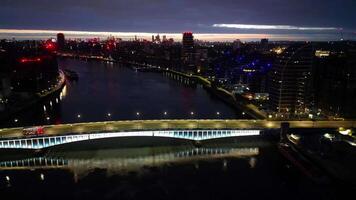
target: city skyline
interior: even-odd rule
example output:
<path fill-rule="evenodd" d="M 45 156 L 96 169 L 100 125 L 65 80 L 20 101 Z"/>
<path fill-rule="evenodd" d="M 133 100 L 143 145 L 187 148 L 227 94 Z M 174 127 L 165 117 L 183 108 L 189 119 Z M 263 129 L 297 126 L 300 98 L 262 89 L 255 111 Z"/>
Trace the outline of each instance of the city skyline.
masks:
<path fill-rule="evenodd" d="M 47 30 L 25 29 L 0 29 L 0 37 L 4 39 L 33 40 L 44 40 L 50 38 L 55 38 L 57 33 L 64 33 L 68 39 L 79 39 L 98 38 L 105 39 L 108 37 L 112 36 L 120 38 L 124 40 L 132 40 L 136 38 L 150 40 L 153 35 L 165 35 L 170 38 L 172 38 L 176 41 L 181 41 L 181 33 L 153 32 L 119 32 L 97 31 L 85 31 L 63 30 Z M 356 40 L 356 34 L 354 33 L 337 32 L 331 33 L 303 33 L 285 34 L 247 33 L 198 33 L 200 32 L 194 34 L 196 39 L 204 41 L 219 42 L 231 42 L 237 39 L 248 42 L 253 41 L 259 41 L 263 38 L 268 38 L 272 41 L 328 41 L 351 40 Z"/>
<path fill-rule="evenodd" d="M 42 31 L 47 30 L 76 32 L 79 36 L 84 32 L 89 32 L 95 35 L 106 32 L 124 35 L 130 34 L 131 36 L 149 33 L 168 33 L 176 35 L 186 31 L 202 34 L 202 40 L 223 41 L 230 41 L 232 37 L 243 36 L 242 39 L 251 40 L 257 40 L 257 35 L 264 35 L 276 40 L 307 40 L 320 41 L 345 39 L 352 40 L 356 38 L 356 24 L 353 20 L 356 6 L 354 1 L 350 0 L 335 1 L 329 0 L 325 1 L 319 0 L 286 1 L 278 0 L 248 1 L 240 0 L 236 1 L 224 0 L 218 2 L 197 0 L 191 1 L 169 1 L 157 0 L 145 1 L 141 0 L 129 1 L 117 1 L 107 0 L 98 2 L 81 0 L 73 2 L 69 0 L 64 0 L 57 4 L 51 1 L 33 0 L 24 2 L 3 0 L 0 10 L 0 17 L 2 21 L 0 25 L 0 37 L 7 38 L 15 37 L 25 30 L 31 30 Z M 5 30 L 12 30 L 11 34 L 4 35 Z M 36 35 L 33 39 L 41 37 Z M 199 34 L 196 39 L 200 39 Z"/>

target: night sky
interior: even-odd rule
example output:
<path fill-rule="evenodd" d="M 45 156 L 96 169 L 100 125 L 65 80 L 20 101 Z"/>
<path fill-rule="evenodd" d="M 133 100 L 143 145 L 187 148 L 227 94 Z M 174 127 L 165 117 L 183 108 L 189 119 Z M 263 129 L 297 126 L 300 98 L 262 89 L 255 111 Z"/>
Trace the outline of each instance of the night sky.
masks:
<path fill-rule="evenodd" d="M 315 34 L 334 33 L 342 31 L 346 33 L 355 34 L 356 26 L 356 0 L 350 0 L 74 0 L 0 0 L 0 29 L 34 29 L 57 30 L 131 32 L 154 32 L 177 33 L 184 31 L 190 31 L 202 33 L 254 33 L 277 34 Z M 221 24 L 229 24 L 228 28 Z"/>

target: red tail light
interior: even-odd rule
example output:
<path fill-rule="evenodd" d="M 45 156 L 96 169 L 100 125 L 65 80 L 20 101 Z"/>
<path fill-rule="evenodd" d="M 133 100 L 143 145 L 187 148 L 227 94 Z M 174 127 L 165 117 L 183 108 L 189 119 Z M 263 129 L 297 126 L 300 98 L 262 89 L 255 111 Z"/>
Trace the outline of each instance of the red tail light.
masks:
<path fill-rule="evenodd" d="M 21 58 L 20 61 L 22 63 L 26 63 L 37 62 L 41 62 L 41 58 L 37 57 L 33 58 Z"/>

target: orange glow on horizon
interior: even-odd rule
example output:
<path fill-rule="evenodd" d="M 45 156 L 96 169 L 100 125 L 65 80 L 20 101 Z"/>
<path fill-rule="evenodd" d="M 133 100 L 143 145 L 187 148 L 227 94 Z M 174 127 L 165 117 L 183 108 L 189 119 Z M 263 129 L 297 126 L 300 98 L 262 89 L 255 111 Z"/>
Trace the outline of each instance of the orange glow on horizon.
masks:
<path fill-rule="evenodd" d="M 104 39 L 110 36 L 119 37 L 127 40 L 132 39 L 136 36 L 142 39 L 149 40 L 152 36 L 158 33 L 141 32 L 109 32 L 89 31 L 51 30 L 40 30 L 18 29 L 0 29 L 0 34 L 12 34 L 16 39 L 16 36 L 20 37 L 31 38 L 30 34 L 35 36 L 32 36 L 41 39 L 48 39 L 49 36 L 55 38 L 57 33 L 62 33 L 66 35 L 66 38 L 91 38 L 95 37 L 104 38 Z M 195 38 L 199 40 L 208 41 L 218 41 L 222 42 L 229 41 L 233 41 L 237 39 L 244 40 L 260 40 L 261 38 L 265 38 L 283 40 L 287 40 L 306 39 L 302 37 L 291 37 L 290 35 L 278 34 L 247 34 L 231 33 L 233 34 L 225 33 L 193 33 Z M 177 41 L 181 41 L 182 37 L 182 33 L 159 33 L 161 35 L 165 35 L 169 38 L 172 38 Z"/>

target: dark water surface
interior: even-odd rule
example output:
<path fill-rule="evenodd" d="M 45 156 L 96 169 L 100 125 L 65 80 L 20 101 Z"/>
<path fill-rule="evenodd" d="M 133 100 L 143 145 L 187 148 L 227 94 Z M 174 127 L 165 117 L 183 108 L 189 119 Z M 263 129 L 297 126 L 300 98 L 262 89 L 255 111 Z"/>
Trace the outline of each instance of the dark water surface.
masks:
<path fill-rule="evenodd" d="M 68 150 L 63 149 L 51 150 L 40 156 L 19 159 L 0 163 L 0 196 L 15 199 L 341 199 L 340 193 L 330 186 L 319 186 L 303 176 L 279 155 L 275 145 L 271 141 L 258 139 L 257 141 L 237 141 L 233 143 L 208 145 L 198 148 L 188 144 L 176 146 L 118 148 L 95 150 Z"/>
<path fill-rule="evenodd" d="M 59 65 L 61 69 L 69 69 L 78 73 L 79 77 L 79 81 L 68 81 L 60 96 L 56 96 L 25 111 L 12 117 L 9 121 L 3 122 L 3 126 L 33 125 L 84 122 L 95 121 L 118 120 L 147 119 L 176 119 L 197 118 L 201 119 L 224 118 L 250 118 L 246 115 L 242 115 L 242 111 L 237 111 L 214 96 L 210 95 L 201 85 L 189 86 L 174 80 L 168 78 L 159 73 L 147 72 L 138 72 L 120 65 L 94 61 L 89 62 L 70 59 L 59 59 Z M 18 119 L 15 124 L 14 119 Z"/>

